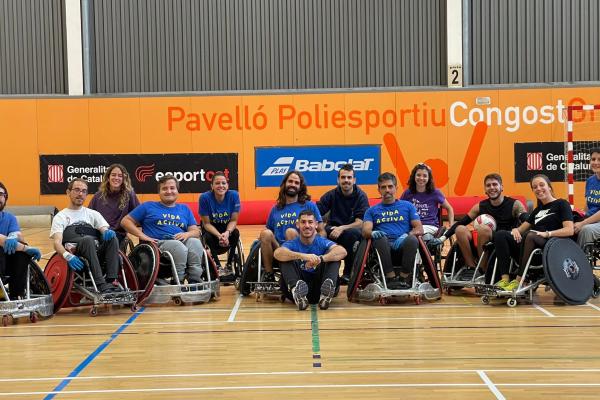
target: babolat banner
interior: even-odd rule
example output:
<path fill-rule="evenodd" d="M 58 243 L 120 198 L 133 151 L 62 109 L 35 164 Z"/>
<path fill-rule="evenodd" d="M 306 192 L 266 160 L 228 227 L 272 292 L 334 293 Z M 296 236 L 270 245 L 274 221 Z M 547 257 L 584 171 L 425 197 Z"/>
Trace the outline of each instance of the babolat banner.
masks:
<path fill-rule="evenodd" d="M 567 165 L 565 143 L 563 142 L 532 142 L 528 143 L 514 143 L 515 163 L 515 182 L 529 182 L 532 177 L 537 174 L 545 174 L 554 182 L 564 182 L 566 178 Z M 574 181 L 584 181 L 592 174 L 589 164 L 590 156 L 589 152 L 598 142 L 579 141 L 581 142 L 573 142 Z"/>
<path fill-rule="evenodd" d="M 210 190 L 212 177 L 216 171 L 222 171 L 227 178 L 231 189 L 238 190 L 238 156 L 234 153 L 212 153 L 210 154 L 131 154 L 105 155 L 101 154 L 85 155 L 40 155 L 40 184 L 41 194 L 64 194 L 69 182 L 76 178 L 82 178 L 87 180 L 89 185 L 88 190 L 91 194 L 97 191 L 105 172 L 110 165 L 116 163 L 122 164 L 129 173 L 135 192 L 141 194 L 157 193 L 157 181 L 163 176 L 169 174 L 174 175 L 180 182 L 179 193 L 198 193 Z"/>
<path fill-rule="evenodd" d="M 357 145 L 355 146 L 317 146 L 295 147 L 255 147 L 256 181 L 256 187 L 278 187 L 286 173 L 292 169 L 302 173 L 308 185 L 317 186 L 337 185 L 338 170 L 345 164 L 351 164 L 354 169 L 358 185 L 377 184 L 377 178 L 380 173 L 381 155 L 381 145 Z"/>

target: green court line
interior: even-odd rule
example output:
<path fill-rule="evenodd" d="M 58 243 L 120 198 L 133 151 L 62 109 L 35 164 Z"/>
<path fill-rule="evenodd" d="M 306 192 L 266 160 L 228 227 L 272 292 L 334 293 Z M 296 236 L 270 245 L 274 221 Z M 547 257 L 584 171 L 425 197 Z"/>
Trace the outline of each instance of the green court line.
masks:
<path fill-rule="evenodd" d="M 320 352 L 320 345 L 319 330 L 317 310 L 317 306 L 313 303 L 311 306 L 311 326 L 312 344 L 313 356 L 312 354 L 313 362 L 313 367 L 318 368 L 322 367 Z"/>

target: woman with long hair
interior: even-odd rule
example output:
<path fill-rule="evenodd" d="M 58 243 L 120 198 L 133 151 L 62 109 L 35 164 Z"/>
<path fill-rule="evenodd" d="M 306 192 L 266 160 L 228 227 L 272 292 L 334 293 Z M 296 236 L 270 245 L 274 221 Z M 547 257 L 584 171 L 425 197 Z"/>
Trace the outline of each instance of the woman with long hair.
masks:
<path fill-rule="evenodd" d="M 132 187 L 130 176 L 124 166 L 120 164 L 113 164 L 109 166 L 104 175 L 98 191 L 94 195 L 88 207 L 97 211 L 106 219 L 110 226 L 110 229 L 115 231 L 121 245 L 126 236 L 126 232 L 120 225 L 121 221 L 127 214 L 138 206 L 140 202 Z"/>
<path fill-rule="evenodd" d="M 234 190 L 230 190 L 226 176 L 223 172 L 218 171 L 212 176 L 211 190 L 202 194 L 199 199 L 199 212 L 202 222 L 202 231 L 205 242 L 210 249 L 217 267 L 221 267 L 218 255 L 226 251 L 228 252 L 226 268 L 220 271 L 219 275 L 223 278 L 230 276 L 233 271 L 232 267 L 233 257 L 235 253 L 235 247 L 239 240 L 239 232 L 237 228 L 237 222 L 241 206 L 238 192 Z"/>
<path fill-rule="evenodd" d="M 434 180 L 431 168 L 426 163 L 419 163 L 412 169 L 408 184 L 409 187 L 402 193 L 400 199 L 411 202 L 415 207 L 423 225 L 424 233 L 434 235 L 438 230 L 440 226 L 440 217 L 441 207 L 447 211 L 449 224 L 451 227 L 454 223 L 454 212 L 452 207 L 441 191 L 435 188 Z"/>
<path fill-rule="evenodd" d="M 497 231 L 494 235 L 494 241 L 498 265 L 498 271 L 501 275 L 501 279 L 495 285 L 503 290 L 512 291 L 518 287 L 529 257 L 535 249 L 544 247 L 550 237 L 571 237 L 574 233 L 573 215 L 570 205 L 565 199 L 555 198 L 551 182 L 546 175 L 538 174 L 531 179 L 530 184 L 532 190 L 538 201 L 538 205 L 532 212 L 527 220 L 510 232 L 506 231 Z M 516 277 L 511 282 L 509 274 L 511 256 L 517 260 L 521 249 L 520 267 Z"/>

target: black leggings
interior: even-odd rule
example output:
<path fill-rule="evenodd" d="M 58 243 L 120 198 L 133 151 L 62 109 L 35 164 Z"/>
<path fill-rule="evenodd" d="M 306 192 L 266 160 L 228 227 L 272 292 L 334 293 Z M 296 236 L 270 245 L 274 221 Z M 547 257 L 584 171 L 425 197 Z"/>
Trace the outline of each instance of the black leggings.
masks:
<path fill-rule="evenodd" d="M 206 231 L 203 232 L 203 237 L 207 246 L 210 248 L 213 258 L 217 264 L 219 264 L 218 255 L 228 251 L 227 264 L 231 264 L 234 252 L 230 250 L 232 250 L 237 244 L 239 240 L 239 231 L 236 227 L 231 233 L 229 237 L 229 246 L 224 247 L 220 245 L 218 238 L 212 234 Z"/>
<path fill-rule="evenodd" d="M 511 259 L 518 260 L 520 259 L 518 276 L 522 276 L 529 257 L 535 249 L 542 248 L 546 245 L 547 239 L 542 237 L 531 231 L 525 233 L 520 244 L 515 241 L 510 231 L 497 231 L 494 235 L 494 243 L 496 251 L 496 255 L 498 264 L 497 273 L 501 275 L 508 275 L 510 267 Z"/>

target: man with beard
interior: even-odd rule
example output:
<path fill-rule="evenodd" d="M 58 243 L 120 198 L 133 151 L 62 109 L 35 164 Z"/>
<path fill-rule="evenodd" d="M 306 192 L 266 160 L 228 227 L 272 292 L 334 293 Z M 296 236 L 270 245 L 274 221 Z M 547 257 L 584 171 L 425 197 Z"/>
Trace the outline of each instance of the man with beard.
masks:
<path fill-rule="evenodd" d="M 275 250 L 274 257 L 281 262 L 281 273 L 291 295 L 299 310 L 307 309 L 309 303 L 313 304 L 318 302 L 319 307 L 324 310 L 328 308 L 335 293 L 337 277 L 340 266 L 340 260 L 347 256 L 344 248 L 317 234 L 317 223 L 314 212 L 310 210 L 302 210 L 295 224 L 301 233 L 296 238 L 285 242 Z"/>
<path fill-rule="evenodd" d="M 354 258 L 354 245 L 361 240 L 362 236 L 361 231 L 364 213 L 369 207 L 368 199 L 366 193 L 357 186 L 353 166 L 350 164 L 344 164 L 338 172 L 338 186 L 324 194 L 317 203 L 321 216 L 329 213 L 325 230 L 328 238 L 344 247 L 347 253 L 344 263 L 343 275 L 340 279 L 340 284 L 347 284 Z"/>
<path fill-rule="evenodd" d="M 16 218 L 10 213 L 4 211 L 8 198 L 8 192 L 4 184 L 0 182 L 0 245 L 2 249 L 0 252 L 0 275 L 4 283 L 8 285 L 9 295 L 12 300 L 24 297 L 26 283 L 28 262 L 33 258 L 39 261 L 41 257 L 40 251 L 36 248 L 28 246 L 21 242 L 22 238 L 22 234 Z M 6 276 L 10 277 L 7 281 Z M 1 292 L 0 296 L 4 296 Z"/>
<path fill-rule="evenodd" d="M 88 185 L 86 179 L 76 178 L 68 184 L 67 193 L 69 200 L 69 206 L 55 215 L 52 221 L 50 236 L 53 240 L 54 248 L 57 253 L 62 255 L 70 268 L 76 271 L 82 271 L 85 263 L 78 257 L 83 257 L 88 261 L 90 270 L 97 287 L 101 293 L 109 293 L 121 291 L 117 278 L 119 265 L 119 244 L 115 231 L 111 230 L 108 223 L 99 212 L 83 206 L 88 193 Z M 105 261 L 106 269 L 106 279 L 103 274 L 101 259 Z M 74 252 L 67 251 L 66 247 L 74 248 Z"/>
<path fill-rule="evenodd" d="M 273 282 L 275 279 L 273 272 L 273 253 L 284 241 L 293 239 L 297 237 L 298 233 L 296 225 L 300 212 L 304 210 L 311 210 L 314 214 L 318 224 L 317 229 L 320 234 L 323 230 L 323 225 L 321 215 L 315 203 L 310 201 L 311 197 L 307 192 L 307 188 L 304 178 L 300 172 L 292 170 L 285 175 L 281 183 L 276 205 L 271 210 L 267 221 L 266 228 L 261 232 L 259 237 L 261 249 L 262 261 L 265 272 L 262 279 L 267 282 Z"/>
<path fill-rule="evenodd" d="M 169 251 L 173 258 L 179 281 L 182 285 L 186 276 L 188 284 L 201 283 L 203 253 L 204 249 L 200 238 L 200 231 L 191 210 L 185 205 L 176 203 L 178 197 L 179 181 L 172 175 L 165 175 L 158 180 L 158 189 L 160 201 L 143 203 L 122 219 L 121 226 L 129 233 L 136 236 L 141 240 L 156 243 L 161 251 Z"/>
<path fill-rule="evenodd" d="M 388 289 L 397 290 L 409 289 L 412 285 L 412 273 L 418 248 L 418 240 L 416 235 L 423 235 L 423 227 L 415 207 L 411 202 L 396 199 L 397 185 L 397 178 L 392 174 L 387 172 L 378 176 L 378 190 L 382 197 L 381 203 L 374 205 L 365 212 L 362 232 L 364 237 L 372 240 L 373 245 L 379 253 Z M 399 275 L 394 269 L 394 262 L 400 265 Z"/>
<path fill-rule="evenodd" d="M 523 205 L 519 200 L 503 195 L 502 177 L 496 173 L 492 173 L 484 176 L 484 189 L 488 199 L 482 201 L 472 207 L 465 217 L 458 221 L 442 236 L 438 239 L 432 239 L 434 245 L 440 244 L 455 233 L 458 245 L 465 261 L 466 266 L 474 268 L 477 263 L 475 255 L 472 253 L 470 244 L 473 239 L 472 232 L 466 227 L 478 216 L 484 214 L 492 215 L 496 222 L 496 230 L 502 230 L 509 231 L 518 226 L 520 222 L 519 217 L 526 211 Z M 478 257 L 482 255 L 484 245 L 492 240 L 493 233 L 491 228 L 482 224 L 475 229 L 477 236 L 477 247 Z M 487 265 L 481 265 L 484 269 Z"/>

